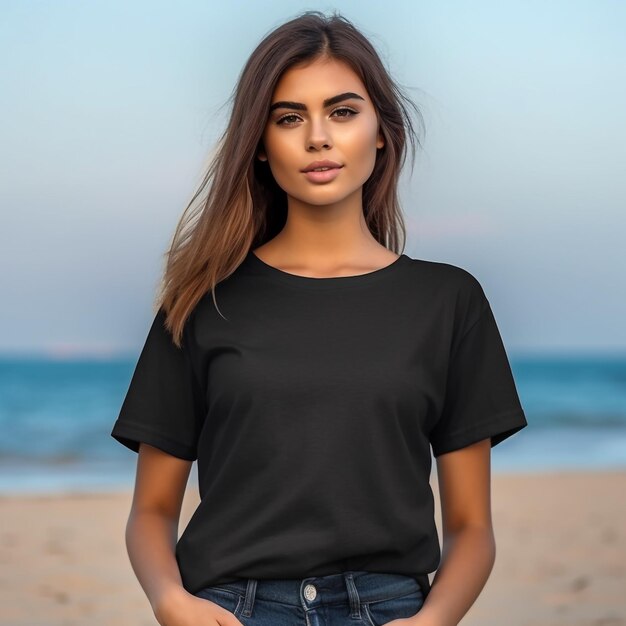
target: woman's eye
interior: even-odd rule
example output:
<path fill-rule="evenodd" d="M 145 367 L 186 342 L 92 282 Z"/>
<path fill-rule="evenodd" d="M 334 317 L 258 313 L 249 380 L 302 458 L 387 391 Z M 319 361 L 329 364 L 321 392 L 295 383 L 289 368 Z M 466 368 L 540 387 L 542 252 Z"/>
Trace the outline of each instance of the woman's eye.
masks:
<path fill-rule="evenodd" d="M 346 118 L 352 117 L 359 113 L 354 110 L 347 107 L 342 107 L 334 110 L 331 114 L 342 112 L 348 113 L 345 115 L 339 115 L 335 117 Z M 275 123 L 278 125 L 292 125 L 296 122 L 287 122 L 285 121 L 291 119 L 300 120 L 299 116 L 292 114 L 287 114 L 281 118 Z"/>
<path fill-rule="evenodd" d="M 348 113 L 350 113 L 350 115 L 341 115 L 338 117 L 351 117 L 357 114 L 357 111 L 355 111 L 351 109 L 346 107 L 341 107 L 332 112 L 334 113 L 344 111 Z"/>
<path fill-rule="evenodd" d="M 285 125 L 282 123 L 286 120 L 290 118 L 294 118 L 299 119 L 295 114 L 288 114 L 279 119 L 276 123 L 279 125 Z M 288 125 L 292 123 L 290 121 L 290 123 Z"/>

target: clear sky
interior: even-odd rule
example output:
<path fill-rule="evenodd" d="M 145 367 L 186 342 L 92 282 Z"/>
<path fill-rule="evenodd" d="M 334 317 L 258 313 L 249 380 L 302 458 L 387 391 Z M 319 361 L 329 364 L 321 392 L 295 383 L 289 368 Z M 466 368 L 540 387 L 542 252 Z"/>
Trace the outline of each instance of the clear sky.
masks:
<path fill-rule="evenodd" d="M 151 306 L 166 246 L 203 170 L 209 150 L 224 125 L 227 109 L 217 110 L 229 97 L 242 65 L 264 34 L 304 9 L 339 10 L 369 36 L 393 74 L 422 110 L 426 125 L 425 145 L 411 178 L 408 166 L 401 191 L 409 228 L 407 255 L 461 265 L 479 279 L 492 305 L 505 343 L 511 352 L 626 351 L 626 123 L 626 3 L 615 1 L 348 2 L 324 3 L 274 2 L 22 1 L 0 0 L 0 285 L 0 350 L 42 350 L 63 354 L 83 351 L 136 350 L 152 316 Z"/>

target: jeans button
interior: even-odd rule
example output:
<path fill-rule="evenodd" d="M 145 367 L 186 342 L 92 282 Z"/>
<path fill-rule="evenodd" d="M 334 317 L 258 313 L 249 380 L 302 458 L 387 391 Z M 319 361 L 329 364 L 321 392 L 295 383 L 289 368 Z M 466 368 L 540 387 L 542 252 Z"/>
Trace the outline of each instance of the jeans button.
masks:
<path fill-rule="evenodd" d="M 313 601 L 316 597 L 317 594 L 315 586 L 311 584 L 307 584 L 304 590 L 304 594 L 307 600 L 309 601 Z"/>

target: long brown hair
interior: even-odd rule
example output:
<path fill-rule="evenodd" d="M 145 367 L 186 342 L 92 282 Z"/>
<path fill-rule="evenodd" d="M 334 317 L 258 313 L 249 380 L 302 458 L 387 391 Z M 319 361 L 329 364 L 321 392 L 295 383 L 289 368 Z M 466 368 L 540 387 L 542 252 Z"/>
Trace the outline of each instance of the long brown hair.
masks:
<path fill-rule="evenodd" d="M 411 143 L 413 169 L 416 146 L 422 145 L 414 129 L 408 109 L 412 106 L 422 129 L 423 120 L 420 110 L 391 78 L 372 44 L 350 21 L 335 11 L 329 17 L 318 11 L 306 11 L 272 31 L 260 42 L 247 61 L 231 96 L 232 110 L 227 127 L 219 139 L 201 183 L 180 218 L 165 258 L 165 269 L 155 306 L 165 308 L 167 324 L 176 345 L 180 346 L 185 322 L 199 300 L 210 290 L 216 307 L 215 285 L 234 272 L 250 250 L 273 238 L 285 225 L 287 214 L 287 196 L 274 180 L 267 162 L 255 158 L 260 148 L 274 90 L 281 76 L 289 68 L 326 57 L 346 62 L 361 79 L 373 103 L 385 142 L 384 147 L 378 151 L 373 173 L 363 186 L 363 210 L 366 223 L 378 242 L 397 253 L 405 248 L 406 230 L 397 190 L 400 171 L 405 162 L 408 138 Z"/>

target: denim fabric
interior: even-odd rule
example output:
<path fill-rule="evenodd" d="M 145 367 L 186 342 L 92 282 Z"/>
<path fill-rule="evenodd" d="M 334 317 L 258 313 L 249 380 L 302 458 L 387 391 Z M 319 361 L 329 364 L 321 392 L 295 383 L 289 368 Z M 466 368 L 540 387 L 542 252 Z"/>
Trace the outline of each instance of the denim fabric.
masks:
<path fill-rule="evenodd" d="M 337 574 L 299 579 L 274 579 L 266 580 L 246 579 L 207 587 L 196 592 L 196 596 L 209 600 L 233 613 L 244 626 L 381 626 L 395 619 L 412 617 L 421 609 L 430 588 L 424 589 L 417 579 L 406 575 L 357 571 L 349 571 Z"/>

